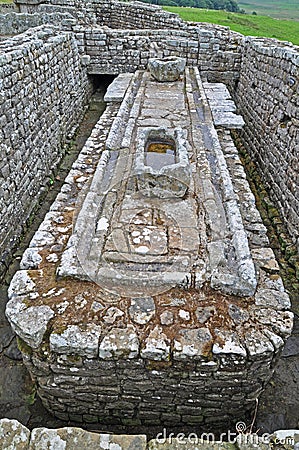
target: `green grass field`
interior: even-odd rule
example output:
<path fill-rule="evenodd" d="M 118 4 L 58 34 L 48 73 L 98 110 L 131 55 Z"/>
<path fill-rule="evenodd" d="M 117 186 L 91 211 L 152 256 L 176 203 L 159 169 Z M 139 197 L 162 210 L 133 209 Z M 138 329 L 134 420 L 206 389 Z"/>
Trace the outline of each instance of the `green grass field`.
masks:
<path fill-rule="evenodd" d="M 182 18 L 187 21 L 196 22 L 207 22 L 231 27 L 230 28 L 234 31 L 238 32 L 244 35 L 259 36 L 274 38 L 285 41 L 289 41 L 296 45 L 299 45 L 299 22 L 297 21 L 275 19 L 265 16 L 258 16 L 246 14 L 238 14 L 221 11 L 208 10 L 195 8 L 175 7 L 171 7 L 165 6 L 164 9 L 178 14 Z"/>
<path fill-rule="evenodd" d="M 238 3 L 241 9 L 244 9 L 246 12 L 251 14 L 254 10 L 258 15 L 265 15 L 281 19 L 299 20 L 299 0 L 239 0 Z"/>

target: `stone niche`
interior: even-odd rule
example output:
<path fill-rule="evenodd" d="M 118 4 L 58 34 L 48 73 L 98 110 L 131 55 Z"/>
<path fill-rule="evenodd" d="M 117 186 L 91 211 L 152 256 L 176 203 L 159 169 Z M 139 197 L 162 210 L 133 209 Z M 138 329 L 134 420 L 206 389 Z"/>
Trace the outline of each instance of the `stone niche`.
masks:
<path fill-rule="evenodd" d="M 187 149 L 187 131 L 177 128 L 172 132 L 167 132 L 167 130 L 158 128 L 145 128 L 139 130 L 137 137 L 136 159 L 134 173 L 139 191 L 146 196 L 163 198 L 180 197 L 184 197 L 190 185 L 191 171 Z"/>
<path fill-rule="evenodd" d="M 292 329 L 293 317 L 288 296 L 284 289 L 277 264 L 228 128 L 241 127 L 241 121 L 231 110 L 217 118 L 216 130 L 206 91 L 217 96 L 222 87 L 202 83 L 198 70 L 187 67 L 178 81 L 160 83 L 152 78 L 149 72 L 140 71 L 126 78 L 128 82 L 114 83 L 117 95 L 110 91 L 107 109 L 96 126 L 68 176 L 62 189 L 22 258 L 20 269 L 11 282 L 6 314 L 18 337 L 24 361 L 36 383 L 38 393 L 47 409 L 60 419 L 89 423 L 147 426 L 195 426 L 207 430 L 227 429 L 253 412 L 257 398 L 272 375 L 281 350 Z M 142 195 L 136 170 L 145 171 L 149 167 L 146 152 L 158 135 L 160 145 L 170 146 L 173 163 L 153 171 L 153 190 L 160 170 L 170 171 L 177 166 L 184 174 L 184 196 Z"/>

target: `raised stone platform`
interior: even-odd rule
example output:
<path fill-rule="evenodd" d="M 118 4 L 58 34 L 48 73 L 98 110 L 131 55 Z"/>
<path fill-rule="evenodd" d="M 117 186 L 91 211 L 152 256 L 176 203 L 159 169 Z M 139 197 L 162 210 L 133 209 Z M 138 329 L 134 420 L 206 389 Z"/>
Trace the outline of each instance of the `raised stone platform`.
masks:
<path fill-rule="evenodd" d="M 60 277 L 72 276 L 93 281 L 122 295 L 143 295 L 154 288 L 156 293 L 177 286 L 191 286 L 191 274 L 193 287 L 200 287 L 207 280 L 211 280 L 211 285 L 225 293 L 243 295 L 252 295 L 256 287 L 255 271 L 241 217 L 226 166 L 211 118 L 204 113 L 205 102 L 204 91 L 196 68 L 191 74 L 187 69 L 185 80 L 161 84 L 151 78 L 147 72 L 137 75 L 120 108 L 123 114 L 116 117 L 107 140 L 108 148 L 103 154 L 91 185 L 80 208 L 70 243 L 62 258 L 58 273 Z M 155 132 L 157 137 L 161 127 L 181 137 L 177 142 L 178 162 L 164 166 L 158 171 L 144 164 L 145 136 Z M 205 114 L 205 129 L 199 129 L 199 118 L 192 124 L 192 110 Z M 209 140 L 214 160 L 213 167 L 208 160 L 208 156 L 204 150 L 205 140 Z M 163 155 L 155 153 L 156 164 L 161 163 Z M 192 94 L 193 88 L 201 97 L 201 101 Z M 219 177 L 220 181 L 214 182 L 213 177 Z M 188 180 L 192 171 L 192 181 Z"/>
<path fill-rule="evenodd" d="M 36 382 L 44 405 L 58 417 L 65 420 L 126 424 L 200 424 L 205 427 L 217 427 L 240 419 L 254 407 L 256 399 L 271 376 L 279 353 L 292 328 L 293 318 L 274 257 L 236 150 L 226 125 L 216 131 L 206 93 L 210 86 L 202 84 L 198 70 L 187 68 L 181 81 L 158 83 L 146 72 L 136 72 L 127 88 L 116 89 L 120 94 L 108 106 L 66 180 L 62 190 L 32 241 L 10 286 L 6 315 L 18 336 L 24 360 Z M 186 150 L 192 174 L 184 197 L 165 198 L 157 196 L 149 184 L 150 196 L 139 190 L 135 172 L 138 137 L 143 129 L 162 128 L 170 135 L 178 128 L 186 133 Z M 166 187 L 177 180 L 167 172 Z"/>

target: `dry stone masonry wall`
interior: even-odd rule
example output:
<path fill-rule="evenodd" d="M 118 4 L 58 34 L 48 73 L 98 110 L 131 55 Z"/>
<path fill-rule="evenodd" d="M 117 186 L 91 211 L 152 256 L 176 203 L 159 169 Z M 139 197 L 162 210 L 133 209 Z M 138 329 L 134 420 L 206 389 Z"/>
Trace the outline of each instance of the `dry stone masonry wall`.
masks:
<path fill-rule="evenodd" d="M 119 98 L 110 102 L 74 165 L 60 193 L 23 256 L 21 267 L 10 285 L 7 315 L 19 339 L 24 361 L 37 384 L 39 394 L 47 408 L 62 420 L 138 425 L 201 425 L 205 427 L 221 427 L 252 410 L 256 399 L 271 376 L 282 347 L 292 328 L 292 313 L 267 236 L 228 129 L 243 127 L 242 117 L 236 121 L 235 108 L 224 85 L 210 83 L 223 82 L 229 87 L 245 120 L 244 130 L 238 133 L 258 164 L 296 240 L 298 235 L 298 148 L 298 48 L 263 39 L 246 38 L 225 28 L 204 24 L 188 24 L 156 7 L 138 3 L 55 1 L 41 4 L 38 0 L 30 0 L 30 4 L 18 2 L 23 15 L 7 15 L 5 34 L 14 34 L 47 20 L 60 25 L 35 28 L 0 44 L 0 73 L 3 90 L 1 94 L 0 199 L 1 203 L 0 236 L 3 249 L 9 249 L 21 229 L 14 229 L 13 220 L 21 225 L 28 216 L 52 169 L 60 159 L 63 147 L 80 115 L 90 87 L 87 74 L 113 74 L 131 72 Z M 177 250 L 178 244 L 173 224 L 155 212 L 156 199 L 151 206 L 152 215 L 139 218 L 156 237 L 155 252 L 162 257 L 158 265 L 135 252 L 134 244 L 128 252 L 127 239 L 106 239 L 105 233 L 114 222 L 113 232 L 131 232 L 123 221 L 142 204 L 131 199 L 135 184 L 126 183 L 138 129 L 156 127 L 158 123 L 165 130 L 183 126 L 188 132 L 188 148 L 195 196 L 189 194 L 178 207 L 166 205 L 177 220 L 181 217 L 194 225 L 184 234 L 182 257 L 162 281 L 176 279 L 176 288 L 166 293 L 140 296 L 138 281 L 151 280 L 143 267 L 162 267 Z M 95 246 L 82 245 L 88 252 L 88 261 L 98 276 L 106 257 L 111 267 L 125 267 L 126 276 L 111 280 L 115 286 L 126 285 L 136 271 L 135 296 L 110 295 L 79 270 L 73 251 L 88 230 Z M 166 58 L 170 56 L 186 57 L 187 67 L 183 79 L 157 87 L 145 71 L 150 57 Z M 95 215 L 93 201 L 102 195 L 100 180 L 111 181 L 109 171 L 101 179 L 108 157 L 112 159 L 113 179 L 119 180 L 121 189 L 113 189 Z M 78 197 L 87 214 L 83 222 L 80 215 L 73 235 L 72 228 Z M 187 278 L 181 279 L 186 262 L 193 264 Z M 119 153 L 128 157 L 125 166 L 116 161 Z M 135 239 L 140 243 L 140 230 L 134 229 Z M 111 281 L 109 269 L 100 273 Z M 117 203 L 120 208 L 118 217 L 113 209 Z M 110 148 L 106 142 L 120 144 Z M 125 192 L 126 202 L 119 202 Z"/>
<path fill-rule="evenodd" d="M 15 11 L 17 12 L 18 11 L 18 7 L 13 3 L 2 3 L 0 6 L 0 14 L 4 14 L 9 13 Z"/>
<path fill-rule="evenodd" d="M 20 236 L 23 224 L 30 214 L 39 196 L 48 183 L 50 174 L 61 158 L 64 145 L 71 130 L 76 126 L 84 108 L 90 87 L 86 74 L 81 65 L 79 54 L 73 34 L 59 33 L 53 28 L 46 26 L 5 41 L 0 44 L 0 67 L 1 89 L 0 104 L 1 110 L 0 119 L 1 123 L 0 138 L 0 201 L 1 207 L 0 228 L 1 264 L 5 263 L 16 238 Z"/>
<path fill-rule="evenodd" d="M 132 72 L 138 69 L 145 69 L 149 58 L 155 56 L 180 56 L 186 58 L 188 65 L 199 66 L 203 76 L 210 81 L 221 81 L 233 85 L 239 74 L 241 59 L 241 54 L 239 50 L 240 35 L 231 33 L 218 27 L 203 26 L 198 28 L 194 27 L 183 30 L 168 30 L 164 28 L 156 30 L 113 30 L 97 28 L 87 29 L 78 27 L 74 30 L 80 46 L 85 53 L 90 56 L 89 73 L 109 73 L 116 74 L 122 72 Z"/>
<path fill-rule="evenodd" d="M 240 134 L 243 144 L 257 165 L 263 180 L 274 202 L 281 212 L 290 233 L 299 250 L 299 117 L 299 60 L 298 47 L 281 43 L 271 40 L 246 38 L 242 46 L 242 63 L 239 82 L 235 95 L 236 101 L 242 113 L 246 123 L 244 129 Z"/>

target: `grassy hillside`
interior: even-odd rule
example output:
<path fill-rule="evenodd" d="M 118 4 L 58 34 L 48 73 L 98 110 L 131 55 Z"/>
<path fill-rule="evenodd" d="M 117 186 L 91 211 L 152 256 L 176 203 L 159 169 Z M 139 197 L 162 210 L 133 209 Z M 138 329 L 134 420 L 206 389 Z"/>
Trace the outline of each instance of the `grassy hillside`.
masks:
<path fill-rule="evenodd" d="M 258 15 L 267 15 L 276 18 L 282 19 L 299 20 L 299 4 L 298 0 L 239 0 L 238 2 L 239 6 L 247 12 L 251 14 L 254 10 Z"/>
<path fill-rule="evenodd" d="M 265 16 L 229 13 L 224 11 L 217 11 L 194 8 L 174 7 L 163 7 L 165 10 L 177 13 L 184 20 L 196 22 L 207 22 L 221 25 L 228 26 L 234 31 L 236 31 L 245 35 L 269 37 L 291 42 L 299 46 L 299 21 L 281 20 L 275 19 Z"/>

